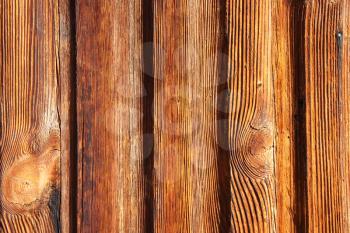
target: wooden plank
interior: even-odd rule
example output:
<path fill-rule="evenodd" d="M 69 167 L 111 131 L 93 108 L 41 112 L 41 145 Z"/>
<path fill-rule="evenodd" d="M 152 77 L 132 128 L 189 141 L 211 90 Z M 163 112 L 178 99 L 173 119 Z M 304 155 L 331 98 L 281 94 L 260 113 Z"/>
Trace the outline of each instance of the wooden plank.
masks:
<path fill-rule="evenodd" d="M 338 59 L 338 68 L 341 68 L 342 84 L 341 102 L 343 109 L 340 116 L 341 130 L 340 136 L 342 141 L 341 142 L 341 154 L 343 154 L 342 169 L 342 201 L 343 210 L 342 217 L 344 224 L 344 232 L 350 232 L 350 169 L 349 171 L 350 164 L 350 93 L 350 26 L 350 1 L 343 1 L 342 11 L 341 15 L 342 25 L 342 38 L 338 38 L 338 41 L 343 42 L 341 53 L 338 53 L 338 56 L 341 55 Z"/>
<path fill-rule="evenodd" d="M 217 131 L 218 112 L 217 99 L 217 86 L 220 84 L 219 73 L 220 66 L 223 61 L 219 48 L 220 44 L 220 18 L 223 13 L 222 1 L 212 0 L 188 0 L 185 12 L 185 22 L 184 26 L 185 34 L 185 44 L 179 43 L 175 53 L 180 55 L 176 64 L 175 70 L 184 67 L 183 76 L 179 75 L 179 79 L 183 79 L 188 81 L 188 85 L 187 90 L 179 90 L 175 95 L 180 92 L 180 101 L 178 107 L 181 107 L 181 97 L 183 97 L 182 91 L 187 91 L 187 97 L 184 98 L 184 107 L 181 111 L 188 111 L 190 115 L 185 116 L 184 122 L 188 121 L 188 130 L 189 141 L 190 177 L 189 182 L 191 194 L 188 194 L 190 199 L 190 232 L 207 233 L 216 232 L 220 232 L 220 193 L 218 163 L 218 155 L 219 149 Z M 170 79 L 177 76 L 173 74 L 164 77 Z M 168 104 L 173 104 L 171 98 L 175 98 L 171 96 Z M 182 88 L 181 85 L 174 88 Z"/>
<path fill-rule="evenodd" d="M 61 233 L 67 233 L 76 232 L 76 211 L 77 174 L 77 141 L 76 102 L 76 73 L 75 60 L 76 56 L 75 45 L 75 12 L 74 1 L 70 0 L 59 0 L 59 62 L 60 100 L 60 107 L 59 111 L 61 124 L 61 207 L 60 217 L 61 223 Z"/>
<path fill-rule="evenodd" d="M 344 133 L 344 109 L 343 95 L 344 91 L 348 92 L 348 88 L 344 88 L 344 81 L 341 74 L 343 62 L 344 61 L 342 56 L 343 42 L 342 22 L 341 18 L 343 5 L 341 1 L 325 1 L 311 1 L 305 3 L 304 61 L 305 67 L 306 107 L 307 171 L 308 184 L 307 188 L 308 200 L 308 232 L 347 232 L 346 227 L 346 220 L 343 216 L 346 205 L 344 205 L 345 201 L 342 197 L 344 185 L 342 177 L 344 169 L 349 169 L 344 167 L 347 154 L 343 147 L 345 142 Z"/>
<path fill-rule="evenodd" d="M 220 215 L 219 190 L 217 164 L 218 149 L 216 131 L 216 98 L 216 93 L 218 78 L 219 17 L 223 4 L 219 1 L 210 0 L 200 1 L 192 0 L 170 1 L 154 0 L 154 7 L 154 125 L 155 148 L 154 154 L 154 232 L 220 232 L 219 219 Z"/>
<path fill-rule="evenodd" d="M 227 101 L 228 111 L 228 143 L 230 151 L 230 157 L 231 179 L 230 183 L 231 191 L 231 232 L 276 232 L 275 214 L 276 210 L 275 191 L 275 161 L 274 148 L 275 130 L 274 107 L 274 86 L 272 74 L 272 1 L 268 0 L 262 1 L 257 0 L 249 1 L 227 0 L 227 7 L 228 59 L 229 64 L 228 71 L 228 80 L 229 96 Z"/>
<path fill-rule="evenodd" d="M 294 60 L 296 57 L 295 47 L 298 42 L 294 39 L 294 35 L 297 31 L 293 17 L 297 8 L 290 0 L 279 0 L 274 2 L 273 9 L 273 35 L 272 42 L 274 46 L 272 47 L 273 57 L 273 68 L 275 99 L 276 127 L 276 139 L 275 143 L 276 165 L 276 201 L 276 216 L 277 232 L 296 233 L 297 231 L 295 218 L 297 220 L 296 211 L 297 199 L 296 186 L 296 179 L 297 174 L 296 159 L 297 144 L 295 139 L 297 130 L 294 129 L 297 125 L 294 121 L 294 117 L 297 113 L 294 104 L 297 99 L 294 95 L 295 93 L 295 80 L 294 76 L 298 75 Z"/>
<path fill-rule="evenodd" d="M 78 167 L 79 171 L 78 180 L 78 232 L 144 232 L 144 181 L 143 164 L 142 97 L 143 93 L 141 68 L 142 42 L 141 1 L 115 0 L 97 1 L 78 0 L 76 4 L 77 20 L 77 65 L 78 149 Z"/>
<path fill-rule="evenodd" d="M 57 12 L 58 8 L 56 2 L 52 0 L 37 1 L 33 0 L 26 1 L 16 0 L 12 1 L 2 0 L 0 4 L 0 38 L 1 42 L 0 53 L 1 60 L 0 65 L 1 78 L 0 97 L 0 139 L 1 211 L 0 220 L 1 232 L 59 232 L 59 189 L 60 133 L 59 118 L 57 110 L 58 102 L 57 48 L 58 44 Z"/>

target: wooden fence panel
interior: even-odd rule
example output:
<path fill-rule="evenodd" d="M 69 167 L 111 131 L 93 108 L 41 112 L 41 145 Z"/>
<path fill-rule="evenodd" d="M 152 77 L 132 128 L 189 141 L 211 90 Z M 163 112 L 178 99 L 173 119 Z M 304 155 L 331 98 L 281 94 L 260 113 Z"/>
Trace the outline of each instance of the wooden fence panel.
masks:
<path fill-rule="evenodd" d="M 0 0 L 0 177 L 1 185 L 0 232 L 40 232 L 87 233 L 91 232 L 224 233 L 232 232 L 347 233 L 350 229 L 350 78 L 350 2 L 345 0 L 113 0 Z"/>

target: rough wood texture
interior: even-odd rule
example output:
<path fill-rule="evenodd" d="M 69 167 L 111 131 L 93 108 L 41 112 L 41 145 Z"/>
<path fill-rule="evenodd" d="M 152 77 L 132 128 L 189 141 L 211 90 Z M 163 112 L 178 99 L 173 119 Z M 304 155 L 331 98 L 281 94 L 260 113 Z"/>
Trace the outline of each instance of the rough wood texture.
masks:
<path fill-rule="evenodd" d="M 232 212 L 231 221 L 232 232 L 275 232 L 276 227 L 275 216 L 276 211 L 275 188 L 275 176 L 274 139 L 275 131 L 274 108 L 274 91 L 273 86 L 271 49 L 272 45 L 272 1 L 268 0 L 262 1 L 244 1 L 228 0 L 227 5 L 228 61 L 228 78 L 229 96 L 227 101 L 228 107 L 228 143 L 230 152 L 231 186 L 231 208 Z"/>
<path fill-rule="evenodd" d="M 350 0 L 57 0 L 0 0 L 0 202 L 0 232 L 124 233 L 188 233 L 239 233 L 349 233 L 350 227 Z"/>
<path fill-rule="evenodd" d="M 341 172 L 343 182 L 341 183 L 342 187 L 342 217 L 344 225 L 344 232 L 350 232 L 350 198 L 349 200 L 350 192 L 350 125 L 350 97 L 349 93 L 350 89 L 350 1 L 344 1 L 342 7 L 341 19 L 342 21 L 342 29 L 343 39 L 342 37 L 343 45 L 341 51 L 338 55 L 342 54 L 338 60 L 338 68 L 341 68 L 342 84 L 342 91 L 340 95 L 342 99 L 341 104 L 343 108 L 340 117 L 341 128 L 340 137 L 342 138 L 340 154 L 343 154 L 341 164 L 342 168 Z"/>
<path fill-rule="evenodd" d="M 78 232 L 107 232 L 144 232 L 144 211 L 143 146 L 141 100 L 143 93 L 141 63 L 142 47 L 141 18 L 141 1 L 117 1 L 113 0 L 99 1 L 77 0 L 77 59 L 78 139 L 79 172 L 78 181 Z"/>
<path fill-rule="evenodd" d="M 1 41 L 0 52 L 1 61 L 0 66 L 1 77 L 0 98 L 0 139 L 1 211 L 0 222 L 1 232 L 58 232 L 59 224 L 59 186 L 60 134 L 58 109 L 57 40 L 57 5 L 55 1 L 49 0 L 10 1 L 2 0 L 0 4 L 0 37 Z"/>
<path fill-rule="evenodd" d="M 308 184 L 307 188 L 308 202 L 308 232 L 347 232 L 346 227 L 348 220 L 344 216 L 347 210 L 346 199 L 343 199 L 344 179 L 343 175 L 344 169 L 348 171 L 349 167 L 345 166 L 348 153 L 345 149 L 344 143 L 346 143 L 344 136 L 345 128 L 344 115 L 345 106 L 343 93 L 349 91 L 344 85 L 344 80 L 342 75 L 344 39 L 342 12 L 345 8 L 342 1 L 328 1 L 324 0 L 306 2 L 304 8 L 305 21 L 304 44 L 304 57 L 306 105 L 307 167 L 307 174 Z"/>
<path fill-rule="evenodd" d="M 291 0 L 279 0 L 274 2 L 273 7 L 273 31 L 272 40 L 273 46 L 272 50 L 273 54 L 273 70 L 275 97 L 276 131 L 275 151 L 276 157 L 276 184 L 276 216 L 277 232 L 295 233 L 298 232 L 295 225 L 296 209 L 296 188 L 295 179 L 297 171 L 296 172 L 295 128 L 294 115 L 296 115 L 294 105 L 295 98 L 294 94 L 295 82 L 294 77 L 297 73 L 293 62 L 295 54 L 293 50 L 295 46 L 293 36 L 295 28 L 293 15 L 296 8 Z"/>
<path fill-rule="evenodd" d="M 167 1 L 155 0 L 154 5 L 154 78 L 155 82 L 154 95 L 154 118 L 155 122 L 154 131 L 155 142 L 154 157 L 154 207 L 155 211 L 154 232 L 219 232 L 219 204 L 217 160 L 218 149 L 216 131 L 216 88 L 218 80 L 218 50 L 220 2 L 211 0 L 199 1 L 195 0 Z"/>
<path fill-rule="evenodd" d="M 76 56 L 75 45 L 75 12 L 74 1 L 70 0 L 59 0 L 59 71 L 60 93 L 60 102 L 59 109 L 61 124 L 61 204 L 60 208 L 61 231 L 63 233 L 72 233 L 76 232 L 76 194 L 77 188 L 76 179 L 77 173 L 76 169 L 77 159 L 77 150 L 76 97 L 76 79 L 75 60 Z"/>

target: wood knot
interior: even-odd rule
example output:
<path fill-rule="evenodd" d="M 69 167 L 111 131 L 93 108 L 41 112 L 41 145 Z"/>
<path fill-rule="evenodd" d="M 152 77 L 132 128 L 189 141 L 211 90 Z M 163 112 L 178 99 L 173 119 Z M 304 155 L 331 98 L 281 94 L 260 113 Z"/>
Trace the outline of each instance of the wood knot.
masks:
<path fill-rule="evenodd" d="M 236 166 L 240 172 L 249 177 L 253 179 L 263 179 L 271 175 L 273 171 L 273 149 L 274 139 L 273 130 L 267 127 L 257 129 L 253 128 L 251 133 L 247 137 L 245 145 L 242 146 L 242 150 L 240 150 L 234 161 L 236 161 Z"/>
<path fill-rule="evenodd" d="M 59 145 L 53 145 L 52 143 L 58 143 L 57 139 L 51 137 L 56 137 L 57 135 L 51 135 L 44 147 L 38 155 L 37 153 L 39 150 L 36 143 L 36 140 L 30 141 L 29 146 L 34 146 L 31 151 L 35 154 L 26 154 L 12 164 L 4 173 L 2 181 L 2 201 L 5 208 L 10 212 L 14 212 L 14 213 L 26 210 L 31 210 L 38 207 L 43 204 L 47 204 L 49 200 L 51 192 L 54 189 L 59 185 L 59 166 L 60 152 L 58 148 Z"/>
<path fill-rule="evenodd" d="M 248 144 L 248 148 L 251 155 L 258 156 L 264 154 L 269 150 L 272 148 L 274 140 L 272 131 L 266 128 L 261 128 L 263 129 L 254 129 L 253 133 L 251 134 L 250 135 Z"/>

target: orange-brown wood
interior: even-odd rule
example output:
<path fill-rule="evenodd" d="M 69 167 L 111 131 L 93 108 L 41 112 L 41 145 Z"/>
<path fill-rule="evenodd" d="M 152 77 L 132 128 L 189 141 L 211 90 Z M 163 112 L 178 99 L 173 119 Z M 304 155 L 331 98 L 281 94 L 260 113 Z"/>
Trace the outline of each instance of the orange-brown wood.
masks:
<path fill-rule="evenodd" d="M 87 233 L 91 232 L 224 233 L 236 232 L 269 233 L 277 232 L 298 233 L 346 233 L 350 231 L 350 98 L 350 2 L 346 0 L 134 0 L 0 0 L 0 232 L 40 232 Z"/>
<path fill-rule="evenodd" d="M 58 42 L 58 30 L 57 23 L 58 9 L 57 2 L 49 0 L 38 1 L 31 0 L 27 1 L 0 1 L 0 36 L 1 40 L 0 53 L 1 60 L 0 65 L 1 78 L 0 97 L 0 151 L 1 197 L 1 211 L 0 220 L 1 232 L 57 232 L 59 227 L 60 147 L 60 129 L 58 111 L 58 64 L 57 60 Z"/>
<path fill-rule="evenodd" d="M 296 167 L 297 163 L 296 159 L 295 140 L 296 134 L 294 117 L 297 113 L 293 103 L 297 100 L 295 96 L 295 90 L 297 83 L 295 82 L 294 75 L 298 75 L 298 71 L 294 64 L 294 59 L 296 56 L 295 48 L 297 44 L 293 38 L 296 28 L 294 20 L 294 15 L 297 8 L 296 4 L 289 0 L 279 0 L 273 2 L 273 15 L 272 19 L 273 27 L 272 37 L 273 73 L 274 78 L 276 125 L 276 137 L 275 142 L 276 166 L 276 216 L 277 232 L 295 233 L 298 232 L 296 226 L 296 188 L 295 179 L 297 174 Z"/>
<path fill-rule="evenodd" d="M 219 232 L 220 226 L 220 217 L 219 188 L 217 164 L 218 153 L 217 132 L 217 101 L 218 70 L 219 44 L 219 29 L 220 11 L 224 9 L 219 1 L 206 0 L 202 1 L 190 0 L 173 0 L 167 1 L 155 0 L 154 5 L 154 146 L 154 199 L 153 206 L 155 210 L 154 217 L 154 232 Z"/>
<path fill-rule="evenodd" d="M 274 148 L 275 140 L 274 84 L 272 73 L 272 4 L 270 0 L 261 1 L 227 0 L 228 62 L 228 81 L 229 95 L 227 100 L 228 118 L 227 131 L 230 160 L 231 223 L 232 232 L 275 232 L 276 228 L 275 163 L 275 152 Z"/>
<path fill-rule="evenodd" d="M 341 168 L 342 184 L 342 221 L 344 225 L 344 232 L 350 232 L 350 202 L 349 198 L 350 194 L 350 127 L 350 97 L 349 93 L 350 89 L 350 22 L 350 1 L 344 1 L 341 7 L 341 26 L 342 38 L 338 38 L 343 44 L 338 55 L 338 69 L 341 70 L 342 84 L 342 90 L 340 94 L 341 102 L 342 109 L 340 113 L 340 120 L 341 132 L 340 130 L 341 143 L 340 154 L 342 154 Z"/>
<path fill-rule="evenodd" d="M 344 181 L 342 176 L 345 166 L 347 153 L 344 149 L 344 132 L 345 128 L 343 114 L 344 107 L 343 92 L 349 90 L 343 87 L 344 81 L 342 77 L 343 55 L 343 28 L 342 17 L 343 1 L 306 1 L 304 8 L 305 25 L 304 38 L 304 68 L 305 76 L 306 128 L 307 164 L 308 232 L 347 232 L 345 227 L 348 220 L 343 218 L 345 208 L 343 196 Z"/>
<path fill-rule="evenodd" d="M 61 126 L 61 200 L 60 211 L 61 233 L 72 233 L 76 232 L 76 218 L 77 174 L 77 137 L 76 106 L 76 67 L 75 32 L 75 10 L 74 1 L 70 0 L 59 0 L 59 65 L 60 101 L 59 110 Z"/>
<path fill-rule="evenodd" d="M 143 142 L 142 121 L 142 106 L 141 102 L 143 94 L 141 58 L 142 52 L 142 29 L 141 19 L 142 1 L 131 1 L 127 0 L 119 1 L 110 0 L 104 1 L 96 1 L 78 0 L 76 5 L 77 31 L 77 65 L 78 145 L 79 167 L 78 184 L 78 232 L 107 232 L 144 232 L 144 218 L 145 214 L 144 201 Z"/>

